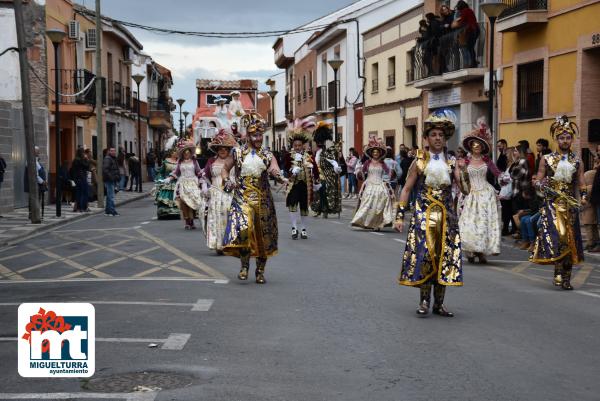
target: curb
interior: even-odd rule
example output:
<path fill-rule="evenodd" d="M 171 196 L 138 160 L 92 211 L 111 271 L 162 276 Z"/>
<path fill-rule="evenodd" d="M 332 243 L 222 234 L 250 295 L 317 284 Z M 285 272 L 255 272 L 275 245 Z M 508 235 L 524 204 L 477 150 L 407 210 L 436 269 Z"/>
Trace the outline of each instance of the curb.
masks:
<path fill-rule="evenodd" d="M 29 232 L 13 237 L 14 238 L 0 240 L 0 247 L 13 245 L 27 239 L 35 237 L 48 231 L 51 229 L 89 217 L 103 213 L 105 211 L 101 209 L 92 212 L 86 213 L 66 219 L 59 220 L 43 225 L 41 225 L 37 228 Z M 144 198 L 151 195 L 148 193 L 138 195 L 114 203 L 116 206 L 121 206 Z"/>

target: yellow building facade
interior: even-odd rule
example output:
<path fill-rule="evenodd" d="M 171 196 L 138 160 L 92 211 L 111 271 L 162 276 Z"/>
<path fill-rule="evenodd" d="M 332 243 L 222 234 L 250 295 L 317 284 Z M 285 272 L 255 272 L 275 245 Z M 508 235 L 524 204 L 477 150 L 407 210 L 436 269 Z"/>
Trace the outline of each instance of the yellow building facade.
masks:
<path fill-rule="evenodd" d="M 415 46 L 419 23 L 423 13 L 423 6 L 418 6 L 368 31 L 363 34 L 365 61 L 365 76 L 366 76 L 364 113 L 363 144 L 368 143 L 369 136 L 378 136 L 397 153 L 400 143 L 409 146 L 420 145 L 422 127 L 422 103 L 421 90 L 407 85 L 407 73 L 410 69 L 410 51 Z"/>
<path fill-rule="evenodd" d="M 538 9 L 519 11 L 499 19 L 497 24 L 500 40 L 501 62 L 498 68 L 499 101 L 498 105 L 499 137 L 507 140 L 510 146 L 522 139 L 527 139 L 533 148 L 538 137 L 550 140 L 549 127 L 557 116 L 565 114 L 580 126 L 580 137 L 576 145 L 581 150 L 586 163 L 590 162 L 589 149 L 600 143 L 600 67 L 600 1 L 548 0 L 547 4 L 538 1 Z"/>

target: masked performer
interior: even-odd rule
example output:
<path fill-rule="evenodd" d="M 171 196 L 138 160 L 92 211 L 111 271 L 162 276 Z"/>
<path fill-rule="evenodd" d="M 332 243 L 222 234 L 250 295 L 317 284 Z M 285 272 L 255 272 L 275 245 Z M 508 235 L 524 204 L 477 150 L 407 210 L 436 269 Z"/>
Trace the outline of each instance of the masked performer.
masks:
<path fill-rule="evenodd" d="M 454 158 L 445 152 L 445 143 L 454 133 L 454 117 L 450 111 L 444 111 L 431 116 L 425 121 L 423 135 L 429 145 L 429 151 L 417 151 L 416 157 L 410 166 L 405 185 L 401 192 L 395 226 L 399 232 L 403 229 L 403 218 L 412 189 L 416 184 L 417 192 L 415 203 L 415 211 L 410 223 L 405 251 L 403 257 L 399 284 L 420 288 L 420 303 L 416 314 L 423 316 L 428 314 L 432 287 L 434 295 L 433 313 L 446 317 L 452 317 L 453 313 L 448 311 L 443 304 L 446 286 L 461 286 L 463 282 L 461 248 L 457 217 L 453 208 L 452 195 L 452 178 L 456 179 Z"/>
<path fill-rule="evenodd" d="M 203 195 L 206 200 L 206 213 L 205 217 L 201 216 L 204 222 L 204 230 L 206 234 L 207 247 L 217 251 L 217 253 L 222 254 L 223 244 L 223 239 L 227 222 L 227 214 L 231 203 L 232 195 L 224 191 L 222 178 L 221 174 L 223 167 L 227 161 L 231 161 L 230 150 L 238 145 L 232 135 L 221 129 L 217 135 L 211 140 L 209 147 L 216 155 L 209 159 L 204 169 L 202 184 L 202 191 Z"/>
<path fill-rule="evenodd" d="M 270 173 L 279 183 L 288 183 L 287 179 L 283 178 L 276 159 L 270 151 L 262 147 L 264 128 L 264 122 L 261 116 L 255 113 L 251 113 L 243 116 L 241 120 L 242 127 L 246 129 L 247 140 L 245 144 L 238 148 L 234 148 L 232 154 L 232 160 L 225 162 L 222 171 L 225 191 L 233 191 L 233 199 L 229 210 L 223 243 L 223 253 L 241 258 L 241 270 L 237 277 L 241 280 L 247 280 L 250 261 L 250 256 L 256 257 L 256 282 L 263 285 L 266 281 L 264 275 L 267 258 L 277 254 L 278 229 L 274 203 L 270 188 L 268 177 Z M 235 178 L 230 175 L 231 168 L 235 169 Z"/>
<path fill-rule="evenodd" d="M 479 128 L 465 137 L 463 141 L 464 148 L 470 150 L 470 156 L 465 159 L 459 159 L 457 164 L 460 169 L 462 189 L 465 196 L 463 200 L 463 206 L 459 219 L 459 228 L 462 244 L 462 250 L 467 253 L 467 258 L 471 264 L 476 256 L 480 263 L 487 263 L 485 255 L 499 254 L 501 241 L 500 208 L 495 189 L 488 180 L 493 182 L 495 177 L 499 176 L 500 172 L 488 155 L 490 150 L 489 140 L 491 139 L 487 126 L 483 121 L 478 120 Z"/>
<path fill-rule="evenodd" d="M 181 141 L 178 146 L 179 150 L 179 159 L 176 169 L 162 182 L 169 182 L 176 180 L 175 189 L 175 199 L 181 213 L 182 219 L 185 220 L 185 230 L 195 229 L 194 221 L 195 213 L 200 209 L 201 201 L 201 194 L 199 186 L 199 179 L 202 175 L 202 171 L 194 157 L 195 146 L 193 142 L 185 141 Z"/>
<path fill-rule="evenodd" d="M 350 225 L 365 228 L 378 230 L 383 227 L 392 224 L 394 220 L 394 199 L 393 190 L 388 182 L 384 181 L 384 175 L 389 172 L 388 166 L 382 161 L 386 156 L 386 147 L 380 139 L 372 137 L 364 152 L 369 158 L 358 173 L 359 178 L 364 179 L 365 174 L 367 176 L 359 195 L 359 202 L 354 216 Z"/>
<path fill-rule="evenodd" d="M 559 286 L 566 290 L 573 290 L 570 281 L 573 265 L 583 261 L 583 248 L 579 217 L 579 204 L 575 197 L 576 187 L 579 187 L 582 206 L 587 203 L 587 192 L 585 188 L 583 161 L 571 150 L 572 143 L 578 132 L 576 124 L 570 121 L 566 115 L 556 119 L 550 128 L 551 134 L 558 144 L 558 150 L 542 157 L 536 179 L 536 187 L 544 193 L 544 201 L 540 212 L 539 229 L 530 261 L 539 264 L 554 264 L 554 285 Z"/>
<path fill-rule="evenodd" d="M 163 182 L 164 179 L 170 176 L 177 166 L 178 160 L 178 151 L 177 149 L 178 137 L 174 135 L 169 138 L 165 144 L 168 156 L 163 161 L 158 173 L 155 185 L 155 199 L 157 207 L 157 219 L 163 219 L 173 217 L 179 217 L 180 213 L 176 203 L 174 190 L 175 186 L 175 182 Z"/>
<path fill-rule="evenodd" d="M 327 218 L 329 214 L 337 214 L 341 213 L 341 191 L 339 175 L 342 170 L 338 164 L 339 154 L 335 146 L 326 147 L 327 141 L 333 141 L 333 134 L 329 125 L 321 121 L 318 124 L 313 136 L 318 148 L 315 154 L 315 161 L 318 168 L 319 178 L 321 186 L 318 192 L 316 192 L 311 206 L 315 213 L 315 217 L 322 214 L 323 218 Z"/>
<path fill-rule="evenodd" d="M 308 209 L 312 199 L 313 189 L 313 182 L 315 182 L 317 177 L 317 169 L 310 154 L 303 148 L 310 138 L 311 132 L 316 126 L 313 118 L 309 118 L 302 120 L 298 119 L 288 127 L 288 137 L 292 150 L 284 156 L 284 169 L 287 173 L 289 178 L 289 183 L 287 187 L 286 202 L 290 214 L 292 226 L 291 234 L 294 240 L 298 239 L 298 221 L 300 221 L 300 236 L 303 240 L 308 238 L 306 227 L 306 216 L 308 216 Z"/>

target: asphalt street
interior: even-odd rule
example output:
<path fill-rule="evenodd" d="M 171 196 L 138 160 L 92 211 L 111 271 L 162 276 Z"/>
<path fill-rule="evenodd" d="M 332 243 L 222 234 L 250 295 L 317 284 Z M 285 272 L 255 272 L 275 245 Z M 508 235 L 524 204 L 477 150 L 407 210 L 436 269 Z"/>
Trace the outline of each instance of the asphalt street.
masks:
<path fill-rule="evenodd" d="M 464 265 L 465 286 L 447 290 L 446 306 L 457 315 L 452 319 L 435 316 L 417 318 L 418 290 L 396 285 L 405 235 L 386 229 L 378 233 L 349 228 L 352 208 L 345 208 L 340 219 L 309 219 L 309 240 L 291 240 L 289 219 L 282 202 L 278 202 L 280 253 L 267 264 L 265 285 L 238 281 L 239 261 L 207 250 L 201 231 L 185 231 L 181 220 L 157 221 L 152 199 L 144 199 L 120 208 L 121 217 L 92 216 L 0 250 L 0 399 L 165 400 L 281 401 L 318 400 L 476 400 L 505 401 L 536 400 L 600 400 L 600 263 L 591 257 L 574 272 L 575 291 L 565 292 L 551 286 L 552 268 L 527 264 L 527 252 L 516 250 L 506 238 L 501 255 L 490 258 L 489 265 Z M 96 309 L 96 373 L 92 379 L 25 379 L 17 373 L 17 309 L 20 302 L 92 302 Z"/>

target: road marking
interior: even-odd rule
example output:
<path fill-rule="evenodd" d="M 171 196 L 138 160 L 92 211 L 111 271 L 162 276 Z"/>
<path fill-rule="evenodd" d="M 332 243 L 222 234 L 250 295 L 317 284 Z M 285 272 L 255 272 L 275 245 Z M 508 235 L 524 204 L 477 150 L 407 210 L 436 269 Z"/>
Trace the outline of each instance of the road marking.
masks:
<path fill-rule="evenodd" d="M 161 348 L 167 350 L 182 350 L 191 336 L 190 334 L 178 333 L 171 333 L 166 340 Z"/>
<path fill-rule="evenodd" d="M 138 226 L 133 226 L 132 228 L 137 230 L 138 229 L 142 228 L 141 227 L 140 225 L 136 225 Z"/>
<path fill-rule="evenodd" d="M 187 307 L 191 307 L 190 311 L 201 312 L 208 312 L 215 301 L 212 299 L 199 299 L 194 303 L 161 302 L 151 301 L 82 301 L 81 302 L 90 303 L 94 305 L 132 305 L 155 306 L 174 306 L 178 307 L 182 306 Z M 7 303 L 0 303 L 0 307 L 7 306 L 18 306 L 21 304 L 17 302 L 9 302 Z"/>
<path fill-rule="evenodd" d="M 113 277 L 108 279 L 98 278 L 89 278 L 67 279 L 35 279 L 13 280 L 0 280 L 0 285 L 14 284 L 47 283 L 76 282 L 101 282 L 124 281 L 186 281 L 209 282 L 216 284 L 226 284 L 230 281 L 226 279 L 203 278 L 185 277 L 137 277 L 139 278 L 131 277 Z"/>
<path fill-rule="evenodd" d="M 96 337 L 96 342 L 122 343 L 163 343 L 161 349 L 170 350 L 182 350 L 191 336 L 191 334 L 183 333 L 170 333 L 167 339 L 145 338 L 112 338 Z M 17 341 L 17 337 L 0 337 L 0 342 L 8 342 Z"/>
<path fill-rule="evenodd" d="M 579 287 L 583 286 L 593 270 L 593 266 L 591 264 L 585 263 L 584 263 L 579 270 L 571 280 L 571 284 L 575 287 L 579 288 Z"/>
<path fill-rule="evenodd" d="M 588 291 L 576 290 L 578 291 L 573 291 L 576 293 L 593 297 L 600 298 L 600 294 L 594 293 Z"/>
<path fill-rule="evenodd" d="M 216 278 L 220 279 L 224 279 L 225 277 L 223 274 L 190 256 L 181 251 L 162 240 L 144 231 L 145 230 L 138 229 L 137 232 L 159 245 L 188 263 L 196 267 L 206 273 Z"/>
<path fill-rule="evenodd" d="M 371 232 L 371 234 L 379 236 L 383 236 L 386 234 L 382 233 L 376 232 Z"/>
<path fill-rule="evenodd" d="M 406 240 L 396 238 L 392 240 L 405 244 L 406 244 Z"/>
<path fill-rule="evenodd" d="M 0 264 L 0 274 L 10 280 L 23 279 L 23 276 L 13 272 L 13 271 L 4 266 L 5 265 Z"/>
<path fill-rule="evenodd" d="M 345 224 L 345 223 L 337 221 L 329 221 L 334 224 L 341 225 Z"/>
<path fill-rule="evenodd" d="M 531 266 L 531 262 L 527 261 L 519 263 L 517 266 L 516 266 L 511 269 L 511 272 L 517 273 L 521 273 Z"/>
<path fill-rule="evenodd" d="M 102 393 L 82 392 L 80 393 L 0 393 L 0 399 L 5 400 L 20 400 L 24 399 L 47 400 L 81 399 L 100 399 L 134 401 L 153 401 L 159 393 L 155 392 L 118 393 Z"/>
<path fill-rule="evenodd" d="M 143 225 L 145 225 L 151 223 L 149 221 L 145 221 L 145 222 L 140 223 Z"/>
<path fill-rule="evenodd" d="M 116 227 L 111 228 L 93 229 L 87 228 L 89 229 L 82 229 L 62 230 L 56 230 L 52 232 L 59 233 L 80 232 L 88 232 L 88 233 L 92 231 L 112 231 L 127 230 L 131 230 L 131 227 L 120 227 L 122 228 Z"/>

